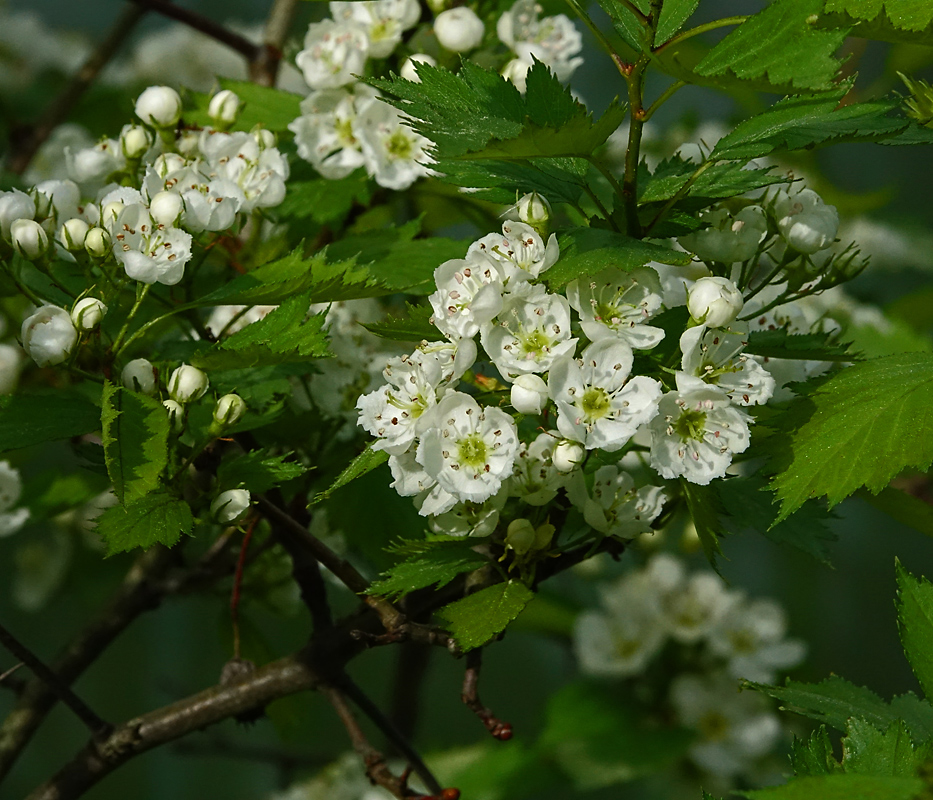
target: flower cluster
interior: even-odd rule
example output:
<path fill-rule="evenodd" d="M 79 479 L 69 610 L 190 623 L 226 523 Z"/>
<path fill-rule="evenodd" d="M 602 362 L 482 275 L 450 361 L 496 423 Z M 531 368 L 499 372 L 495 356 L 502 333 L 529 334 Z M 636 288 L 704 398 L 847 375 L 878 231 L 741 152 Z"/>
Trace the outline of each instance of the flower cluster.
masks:
<path fill-rule="evenodd" d="M 575 621 L 574 644 L 581 670 L 594 676 L 633 679 L 645 674 L 661 657 L 677 665 L 665 691 L 679 723 L 699 733 L 689 755 L 698 766 L 715 775 L 730 777 L 745 771 L 755 759 L 771 750 L 781 733 L 778 721 L 760 695 L 736 692 L 738 679 L 773 683 L 779 672 L 796 666 L 804 658 L 805 648 L 800 641 L 786 638 L 786 620 L 782 608 L 771 599 L 749 599 L 742 590 L 728 590 L 719 576 L 707 571 L 688 574 L 681 561 L 664 553 L 653 557 L 647 565 L 602 588 L 600 610 L 585 611 Z M 662 656 L 662 650 L 669 642 L 676 648 Z"/>

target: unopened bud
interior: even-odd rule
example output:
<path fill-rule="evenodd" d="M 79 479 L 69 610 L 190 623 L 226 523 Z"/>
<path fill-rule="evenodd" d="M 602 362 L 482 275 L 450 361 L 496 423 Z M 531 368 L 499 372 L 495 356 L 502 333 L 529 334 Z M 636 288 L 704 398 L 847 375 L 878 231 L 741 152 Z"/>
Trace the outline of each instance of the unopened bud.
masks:
<path fill-rule="evenodd" d="M 163 405 L 169 415 L 171 428 L 175 434 L 179 434 L 184 429 L 185 421 L 185 411 L 183 406 L 179 403 L 171 399 L 163 400 Z"/>
<path fill-rule="evenodd" d="M 416 83 L 420 83 L 421 79 L 418 75 L 416 69 L 416 65 L 420 63 L 424 63 L 430 66 L 436 66 L 436 60 L 427 54 L 419 53 L 411 56 L 404 62 L 399 71 L 400 77 Z"/>
<path fill-rule="evenodd" d="M 100 224 L 104 226 L 113 224 L 125 208 L 125 204 L 118 200 L 109 202 L 102 206 L 101 213 Z"/>
<path fill-rule="evenodd" d="M 130 124 L 124 126 L 121 132 L 120 139 L 120 147 L 125 158 L 130 161 L 139 161 L 153 145 L 153 137 L 150 131 L 146 128 L 140 125 L 134 125 Z"/>
<path fill-rule="evenodd" d="M 156 128 L 173 128 L 179 121 L 182 111 L 182 102 L 178 93 L 172 88 L 165 86 L 151 86 L 144 90 L 137 99 L 135 106 L 135 112 L 140 119 Z"/>
<path fill-rule="evenodd" d="M 78 336 L 70 315 L 60 307 L 48 305 L 40 308 L 37 312 L 26 319 L 22 325 L 21 336 L 23 347 L 29 356 L 41 367 L 56 365 L 66 360 L 77 342 Z"/>
<path fill-rule="evenodd" d="M 169 227 L 174 226 L 184 209 L 184 204 L 180 195 L 170 191 L 161 191 L 151 198 L 149 210 L 150 214 L 155 221 L 162 225 Z"/>
<path fill-rule="evenodd" d="M 515 410 L 524 414 L 541 414 L 549 398 L 548 386 L 540 376 L 532 374 L 519 375 L 512 384 L 510 396 L 510 401 Z"/>
<path fill-rule="evenodd" d="M 222 524 L 229 524 L 239 519 L 250 506 L 250 492 L 244 489 L 234 489 L 221 492 L 211 504 L 211 514 L 216 521 Z"/>
<path fill-rule="evenodd" d="M 84 246 L 89 255 L 95 258 L 102 259 L 109 255 L 111 248 L 111 238 L 109 233 L 105 229 L 98 227 L 94 227 L 89 229 L 84 239 Z"/>
<path fill-rule="evenodd" d="M 255 128 L 251 133 L 261 150 L 274 148 L 277 142 L 275 134 L 270 130 L 263 128 Z"/>
<path fill-rule="evenodd" d="M 228 427 L 233 425 L 240 420 L 247 410 L 247 404 L 239 395 L 232 393 L 223 396 L 218 400 L 213 413 L 213 419 L 215 424 L 219 427 Z"/>
<path fill-rule="evenodd" d="M 236 121 L 241 105 L 240 99 L 236 93 L 230 90 L 221 90 L 211 98 L 208 109 L 208 113 L 216 128 L 222 130 L 228 128 Z"/>
<path fill-rule="evenodd" d="M 699 278 L 690 289 L 687 301 L 687 307 L 693 319 L 712 328 L 722 328 L 734 321 L 744 306 L 743 296 L 734 283 L 725 278 L 713 276 Z"/>
<path fill-rule="evenodd" d="M 171 398 L 180 403 L 185 404 L 200 399 L 206 392 L 209 386 L 209 381 L 205 373 L 190 365 L 184 364 L 174 370 L 169 381 L 168 390 Z"/>
<path fill-rule="evenodd" d="M 90 227 L 87 222 L 80 218 L 72 218 L 64 223 L 59 230 L 59 241 L 65 249 L 71 252 L 76 252 L 85 248 L 85 239 Z"/>
<path fill-rule="evenodd" d="M 436 18 L 434 24 L 434 32 L 441 46 L 454 52 L 464 52 L 474 49 L 481 43 L 485 30 L 484 24 L 474 11 L 467 7 L 457 7 L 441 12 Z"/>
<path fill-rule="evenodd" d="M 546 239 L 548 235 L 551 212 L 551 207 L 547 199 L 535 192 L 524 195 L 515 205 L 508 208 L 502 216 L 506 219 L 520 221 L 532 227 L 542 238 Z"/>
<path fill-rule="evenodd" d="M 107 307 L 101 300 L 91 297 L 85 297 L 77 302 L 72 310 L 71 315 L 72 322 L 78 330 L 85 331 L 91 331 L 97 328 L 107 312 Z"/>
<path fill-rule="evenodd" d="M 144 358 L 137 358 L 126 364 L 121 373 L 121 379 L 123 386 L 129 390 L 139 392 L 148 395 L 154 395 L 157 387 L 157 371 L 151 362 Z"/>
<path fill-rule="evenodd" d="M 505 539 L 505 544 L 519 555 L 523 555 L 534 548 L 535 540 L 535 530 L 533 525 L 530 520 L 523 518 L 513 520 L 509 525 Z"/>
<path fill-rule="evenodd" d="M 552 462 L 554 466 L 558 471 L 566 473 L 570 472 L 577 468 L 583 461 L 585 457 L 585 450 L 582 444 L 567 440 L 563 440 L 556 445 L 552 453 Z"/>
<path fill-rule="evenodd" d="M 12 244 L 15 250 L 24 258 L 31 261 L 40 260 L 49 250 L 49 241 L 46 232 L 38 223 L 30 219 L 20 219 L 13 222 L 10 229 Z"/>

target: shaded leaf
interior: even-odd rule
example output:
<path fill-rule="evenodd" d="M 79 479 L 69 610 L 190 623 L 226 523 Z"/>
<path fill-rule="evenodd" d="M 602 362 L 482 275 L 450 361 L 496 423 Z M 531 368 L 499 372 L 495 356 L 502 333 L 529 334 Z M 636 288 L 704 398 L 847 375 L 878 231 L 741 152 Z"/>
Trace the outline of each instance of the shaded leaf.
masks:
<path fill-rule="evenodd" d="M 912 800 L 924 787 L 924 783 L 919 778 L 907 777 L 885 777 L 851 774 L 835 773 L 831 775 L 797 778 L 784 785 L 750 792 L 738 792 L 737 794 L 750 800 Z"/>
<path fill-rule="evenodd" d="M 863 720 L 850 719 L 846 734 L 842 741 L 843 751 L 843 769 L 849 773 L 883 776 L 910 777 L 916 775 L 917 769 L 926 757 L 927 748 L 916 750 L 911 740 L 910 732 L 903 720 L 895 720 L 883 731 Z"/>
<path fill-rule="evenodd" d="M 772 174 L 772 168 L 748 169 L 743 163 L 727 162 L 710 166 L 691 185 L 686 196 L 715 199 L 729 198 L 772 185 L 786 182 L 786 177 Z M 663 202 L 676 196 L 698 170 L 699 165 L 676 156 L 659 164 L 652 173 L 648 173 L 639 181 L 639 203 Z"/>
<path fill-rule="evenodd" d="M 371 584 L 366 593 L 372 595 L 381 595 L 391 598 L 402 596 L 418 589 L 434 585 L 441 588 L 454 579 L 457 575 L 475 570 L 489 563 L 488 559 L 472 549 L 476 546 L 475 541 L 461 540 L 436 542 L 426 551 L 418 555 L 412 556 L 383 573 L 384 578 Z"/>
<path fill-rule="evenodd" d="M 243 103 L 237 119 L 232 129 L 239 131 L 250 131 L 257 125 L 276 132 L 288 131 L 288 125 L 301 114 L 300 104 L 304 97 L 283 90 L 262 86 L 250 82 L 219 78 L 220 89 L 229 89 L 235 92 Z M 207 112 L 211 94 L 191 93 L 195 101 L 196 107 L 194 111 L 185 111 L 184 116 L 186 123 L 210 127 L 213 123 Z"/>
<path fill-rule="evenodd" d="M 725 531 L 721 521 L 722 509 L 720 498 L 715 486 L 701 486 L 682 479 L 681 485 L 690 515 L 695 527 L 704 553 L 713 568 L 718 572 L 717 557 L 723 555 L 719 541 L 720 536 L 724 535 Z"/>
<path fill-rule="evenodd" d="M 933 538 L 933 506 L 926 502 L 914 496 L 892 486 L 888 486 L 876 495 L 866 490 L 860 490 L 856 493 L 860 498 L 887 514 L 897 521 Z"/>
<path fill-rule="evenodd" d="M 661 9 L 655 36 L 655 45 L 661 45 L 675 35 L 694 12 L 699 4 L 699 0 L 665 0 Z"/>
<path fill-rule="evenodd" d="M 756 331 L 750 332 L 744 352 L 767 358 L 851 362 L 858 359 L 858 355 L 849 351 L 849 345 L 835 342 L 832 334 L 791 334 L 783 328 L 772 330 Z"/>
<path fill-rule="evenodd" d="M 521 612 L 534 597 L 534 593 L 521 582 L 510 581 L 490 586 L 443 607 L 436 613 L 446 622 L 450 634 L 464 652 L 468 651 L 486 644 L 504 630 Z"/>
<path fill-rule="evenodd" d="M 933 692 L 933 586 L 925 578 L 915 579 L 897 560 L 896 567 L 898 590 L 898 626 L 901 640 L 907 659 L 925 694 L 929 698 Z"/>
<path fill-rule="evenodd" d="M 920 32 L 933 25 L 933 5 L 923 0 L 825 0 L 824 11 L 828 13 L 843 13 L 862 21 L 876 21 L 880 14 L 893 26 L 904 31 Z"/>
<path fill-rule="evenodd" d="M 264 450 L 257 450 L 237 457 L 223 461 L 217 471 L 217 484 L 225 489 L 236 488 L 244 488 L 254 493 L 262 493 L 306 473 L 309 468 L 298 462 L 286 460 L 289 455 L 269 456 Z"/>
<path fill-rule="evenodd" d="M 813 731 L 808 739 L 804 740 L 799 739 L 795 736 L 792 746 L 790 758 L 795 775 L 800 776 L 830 775 L 841 767 L 834 758 L 832 743 L 824 725 L 821 725 L 817 730 Z"/>
<path fill-rule="evenodd" d="M 464 161 L 440 160 L 436 167 L 443 181 L 471 189 L 471 194 L 478 198 L 504 204 L 515 202 L 516 195 L 535 191 L 553 202 L 577 203 L 587 182 L 588 163 L 579 158 L 535 158 L 520 162 L 513 162 L 496 160 Z"/>
<path fill-rule="evenodd" d="M 328 489 L 315 495 L 309 505 L 313 505 L 329 498 L 333 492 L 374 469 L 386 462 L 389 456 L 385 451 L 372 449 L 374 443 L 370 443 L 338 476 Z"/>
<path fill-rule="evenodd" d="M 106 544 L 108 555 L 138 547 L 145 548 L 157 543 L 170 547 L 177 543 L 182 534 L 190 534 L 193 524 L 193 518 L 188 504 L 161 490 L 145 495 L 124 506 L 115 506 L 108 509 L 98 518 L 97 530 Z"/>
<path fill-rule="evenodd" d="M 53 391 L 32 391 L 0 396 L 0 453 L 6 452 L 50 441 L 75 437 L 100 430 L 100 408 L 82 394 L 64 389 L 57 389 Z"/>
<path fill-rule="evenodd" d="M 432 341 L 438 337 L 438 329 L 429 321 L 433 313 L 431 306 L 407 304 L 406 308 L 408 313 L 406 317 L 391 317 L 381 322 L 375 323 L 362 323 L 363 327 L 380 337 L 396 341 L 409 342 Z"/>
<path fill-rule="evenodd" d="M 318 179 L 288 182 L 286 196 L 282 203 L 274 209 L 277 217 L 301 220 L 310 219 L 321 224 L 326 224 L 344 218 L 352 208 L 355 203 L 368 204 L 371 198 L 371 184 L 364 170 L 360 170 L 341 180 Z"/>

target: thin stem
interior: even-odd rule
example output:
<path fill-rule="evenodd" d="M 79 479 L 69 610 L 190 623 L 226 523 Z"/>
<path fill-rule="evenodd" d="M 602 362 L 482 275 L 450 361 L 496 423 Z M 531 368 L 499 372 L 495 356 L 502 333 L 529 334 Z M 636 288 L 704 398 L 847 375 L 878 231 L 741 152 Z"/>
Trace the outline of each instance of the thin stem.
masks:
<path fill-rule="evenodd" d="M 12 654 L 30 668 L 81 721 L 95 737 L 104 736 L 112 730 L 112 726 L 100 717 L 70 689 L 67 684 L 27 647 L 16 638 L 7 628 L 0 624 L 0 643 Z"/>
<path fill-rule="evenodd" d="M 662 105 L 668 100 L 681 88 L 688 85 L 686 81 L 678 80 L 666 89 L 652 104 L 644 113 L 643 119 L 646 123 Z"/>
<path fill-rule="evenodd" d="M 250 74 L 253 81 L 259 85 L 274 87 L 282 57 L 282 51 L 296 11 L 297 0 L 274 0 L 272 7 L 267 18 L 264 31 L 263 44 L 257 56 L 252 59 L 250 66 Z"/>
<path fill-rule="evenodd" d="M 690 177 L 678 191 L 664 205 L 645 229 L 646 236 L 652 231 L 674 206 L 678 202 L 686 196 L 693 185 L 708 169 L 718 162 L 712 161 L 706 161 L 698 167 Z"/>
<path fill-rule="evenodd" d="M 741 15 L 724 18 L 704 24 L 680 33 L 661 45 L 653 49 L 653 52 L 658 53 L 671 46 L 682 42 L 697 35 L 726 26 L 743 24 L 749 17 L 746 15 Z"/>
<path fill-rule="evenodd" d="M 501 741 L 509 741 L 513 735 L 513 730 L 511 724 L 498 719 L 493 712 L 482 703 L 479 697 L 478 690 L 479 676 L 482 664 L 482 649 L 476 649 L 467 654 L 467 662 L 461 694 L 461 700 L 480 720 L 493 737 Z"/>
<path fill-rule="evenodd" d="M 603 48 L 611 57 L 614 64 L 619 71 L 625 76 L 624 62 L 604 33 L 593 22 L 581 4 L 575 0 L 566 0 L 575 13 L 584 23 Z M 626 0 L 622 0 L 624 5 Z M 636 10 L 637 14 L 642 14 Z"/>
<path fill-rule="evenodd" d="M 642 232 L 638 212 L 637 200 L 638 196 L 637 177 L 640 158 L 640 148 L 644 123 L 643 92 L 647 59 L 643 56 L 636 64 L 628 78 L 630 117 L 629 137 L 627 146 L 622 189 L 622 197 L 625 208 L 628 234 L 640 239 Z"/>
<path fill-rule="evenodd" d="M 199 306 L 196 302 L 179 306 L 168 312 L 145 323 L 131 335 L 127 338 L 120 349 L 123 350 L 127 348 L 150 329 L 154 326 L 177 314 L 189 311 Z"/>
<path fill-rule="evenodd" d="M 14 673 L 22 667 L 25 666 L 24 662 L 20 662 L 0 674 L 0 687 L 8 689 L 19 695 L 25 687 L 26 683 L 18 677 L 14 677 Z"/>
<path fill-rule="evenodd" d="M 618 226 L 593 189 L 588 185 L 583 188 L 587 194 L 596 206 L 598 210 L 606 221 L 612 226 L 614 230 L 618 231 Z"/>
<path fill-rule="evenodd" d="M 241 648 L 239 620 L 239 608 L 242 582 L 249 544 L 259 518 L 254 516 L 250 521 L 244 535 L 237 563 L 230 603 L 233 632 L 233 641 L 234 659 L 240 660 L 241 655 Z"/>
<path fill-rule="evenodd" d="M 592 165 L 603 175 L 613 188 L 620 200 L 624 200 L 624 190 L 622 186 L 606 165 L 592 155 L 586 157 L 590 164 Z"/>
<path fill-rule="evenodd" d="M 5 272 L 17 288 L 19 292 L 29 299 L 35 306 L 40 307 L 46 304 L 43 300 L 17 278 L 11 264 L 4 259 L 0 259 L 0 264 L 2 264 Z"/>
<path fill-rule="evenodd" d="M 145 284 L 141 285 L 137 284 L 136 298 L 132 307 L 113 345 L 112 350 L 115 359 L 123 348 L 122 343 L 135 316 L 149 292 L 151 288 L 151 284 Z"/>

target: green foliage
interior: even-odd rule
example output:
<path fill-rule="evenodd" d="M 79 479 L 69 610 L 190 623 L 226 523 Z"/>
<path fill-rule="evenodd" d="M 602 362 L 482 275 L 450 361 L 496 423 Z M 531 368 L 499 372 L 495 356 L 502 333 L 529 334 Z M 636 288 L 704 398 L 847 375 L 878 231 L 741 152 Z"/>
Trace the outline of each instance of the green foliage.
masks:
<path fill-rule="evenodd" d="M 784 785 L 755 791 L 736 793 L 750 800 L 910 800 L 923 790 L 925 783 L 916 777 L 886 777 L 852 774 L 833 774 L 800 778 Z"/>
<path fill-rule="evenodd" d="M 682 729 L 659 726 L 645 711 L 623 697 L 600 685 L 588 683 L 574 683 L 561 688 L 548 700 L 545 729 L 541 738 L 540 746 L 572 780 L 576 790 L 587 791 L 625 782 L 669 768 L 683 756 L 694 738 L 694 734 Z"/>
<path fill-rule="evenodd" d="M 832 743 L 824 725 L 821 725 L 817 730 L 813 731 L 807 740 L 801 740 L 795 737 L 793 742 L 790 757 L 795 776 L 814 776 L 831 774 L 839 769 L 839 763 L 834 759 Z"/>
<path fill-rule="evenodd" d="M 842 740 L 843 748 L 843 769 L 848 773 L 882 776 L 903 777 L 913 777 L 928 754 L 929 746 L 915 748 L 904 720 L 895 720 L 883 731 L 860 719 L 854 718 L 849 721 L 846 737 Z"/>
<path fill-rule="evenodd" d="M 722 555 L 719 538 L 724 532 L 721 520 L 722 506 L 717 490 L 715 486 L 701 486 L 681 479 L 680 483 L 692 520 L 694 524 L 704 553 L 712 566 L 718 573 L 717 557 Z"/>
<path fill-rule="evenodd" d="M 473 189 L 472 196 L 493 202 L 505 204 L 514 202 L 518 194 L 535 191 L 555 202 L 576 204 L 588 183 L 587 176 L 590 169 L 588 162 L 581 158 L 535 158 L 519 161 L 484 160 L 475 162 L 451 160 L 440 160 L 436 166 L 437 170 L 443 173 L 442 181 Z"/>
<path fill-rule="evenodd" d="M 699 4 L 699 0 L 667 0 L 661 7 L 655 37 L 655 45 L 660 45 L 664 43 L 677 33 L 687 20 L 692 16 Z"/>
<path fill-rule="evenodd" d="M 922 0 L 825 0 L 824 11 L 830 14 L 843 14 L 858 21 L 878 24 L 882 19 L 896 29 L 902 31 L 920 33 L 933 26 L 933 5 Z M 866 35 L 860 29 L 855 35 Z"/>
<path fill-rule="evenodd" d="M 933 460 L 933 354 L 909 353 L 856 364 L 827 380 L 805 402 L 812 406 L 813 415 L 794 432 L 784 451 L 785 464 L 773 483 L 782 505 L 778 520 L 784 519 L 811 497 L 826 495 L 831 507 L 863 485 L 875 493 L 884 488 L 891 479 L 906 467 L 927 468 Z"/>
<path fill-rule="evenodd" d="M 467 538 L 450 541 L 432 542 L 430 548 L 419 554 L 411 556 L 384 573 L 384 578 L 373 583 L 366 593 L 373 595 L 381 595 L 391 598 L 402 596 L 418 589 L 436 585 L 440 588 L 446 585 L 460 574 L 473 571 L 489 563 L 487 558 L 474 550 L 476 542 Z"/>
<path fill-rule="evenodd" d="M 341 220 L 347 215 L 356 203 L 367 205 L 371 199 L 372 193 L 371 184 L 364 170 L 360 170 L 341 180 L 330 180 L 322 178 L 300 181 L 293 180 L 287 183 L 287 191 L 285 199 L 275 210 L 276 215 L 281 218 L 299 220 L 310 219 L 320 224 L 326 224 Z"/>
<path fill-rule="evenodd" d="M 563 232 L 557 237 L 561 252 L 561 256 L 557 264 L 544 273 L 543 277 L 552 291 L 560 289 L 573 280 L 596 274 L 610 267 L 621 270 L 628 271 L 645 265 L 652 261 L 675 265 L 685 265 L 690 263 L 692 257 L 687 253 L 675 251 L 657 244 L 597 228 L 574 228 Z"/>
<path fill-rule="evenodd" d="M 727 162 L 713 165 L 703 170 L 688 188 L 682 197 L 705 198 L 712 200 L 730 198 L 775 184 L 787 182 L 785 177 L 772 174 L 772 168 L 748 169 L 744 163 Z M 675 156 L 658 164 L 652 173 L 645 170 L 639 181 L 639 202 L 652 203 L 670 200 L 681 193 L 701 167 L 695 163 Z"/>
<path fill-rule="evenodd" d="M 780 91 L 825 90 L 832 89 L 841 65 L 834 55 L 846 37 L 847 30 L 822 30 L 812 25 L 808 18 L 822 10 L 823 0 L 774 0 L 761 11 L 748 19 L 716 45 L 695 68 L 698 74 L 709 77 L 730 73 L 741 79 L 765 79 Z"/>
<path fill-rule="evenodd" d="M 286 460 L 288 455 L 270 456 L 263 450 L 257 450 L 222 462 L 217 471 L 217 484 L 224 489 L 243 488 L 255 493 L 265 492 L 283 483 L 301 476 L 310 469 L 299 462 Z"/>
<path fill-rule="evenodd" d="M 182 534 L 189 534 L 193 526 L 193 518 L 188 504 L 163 491 L 157 491 L 138 498 L 124 506 L 115 506 L 108 509 L 98 518 L 97 530 L 106 544 L 108 556 L 139 547 L 146 548 L 158 543 L 170 547 L 178 542 Z"/>
<path fill-rule="evenodd" d="M 315 496 L 309 505 L 313 505 L 329 498 L 333 492 L 369 472 L 388 461 L 388 454 L 384 451 L 373 449 L 374 442 L 371 442 L 338 476 L 329 488 Z"/>
<path fill-rule="evenodd" d="M 324 327 L 326 315 L 322 313 L 309 315 L 310 293 L 306 292 L 288 299 L 261 319 L 245 327 L 191 358 L 191 363 L 203 369 L 214 370 L 237 369 L 306 360 L 331 356 Z"/>
<path fill-rule="evenodd" d="M 107 468 L 115 493 L 121 502 L 128 505 L 159 487 L 162 473 L 168 462 L 168 440 L 170 432 L 170 421 L 165 409 L 157 399 L 119 387 L 106 380 L 104 385 L 101 414 L 102 436 Z"/>
<path fill-rule="evenodd" d="M 228 89 L 234 91 L 243 103 L 233 130 L 248 131 L 257 126 L 263 127 L 278 133 L 286 132 L 290 123 L 301 114 L 300 105 L 303 98 L 299 95 L 249 82 L 220 78 L 218 82 L 221 89 Z M 186 111 L 184 115 L 185 121 L 190 124 L 209 126 L 213 124 L 207 112 L 211 95 L 199 93 L 191 93 L 195 103 L 195 109 Z"/>
<path fill-rule="evenodd" d="M 80 436 L 100 429 L 100 409 L 86 397 L 78 392 L 62 389 L 49 391 L 34 391 L 0 396 L 0 454 L 41 443 Z"/>
<path fill-rule="evenodd" d="M 430 306 L 406 303 L 407 316 L 401 317 L 391 317 L 382 322 L 369 324 L 363 323 L 363 327 L 378 336 L 395 341 L 410 342 L 430 341 L 436 339 L 438 335 L 437 329 L 429 321 L 433 312 Z"/>
<path fill-rule="evenodd" d="M 490 641 L 505 629 L 535 596 L 522 582 L 508 581 L 487 587 L 443 607 L 437 614 L 446 622 L 450 634 L 464 652 L 480 647 Z"/>
<path fill-rule="evenodd" d="M 933 586 L 925 579 L 917 579 L 908 573 L 898 561 L 896 567 L 898 590 L 898 625 L 902 644 L 911 667 L 927 697 L 933 696 Z"/>
<path fill-rule="evenodd" d="M 748 343 L 743 352 L 768 358 L 850 362 L 858 359 L 858 355 L 849 351 L 849 345 L 835 342 L 833 334 L 789 334 L 785 328 L 751 332 L 748 337 Z"/>

